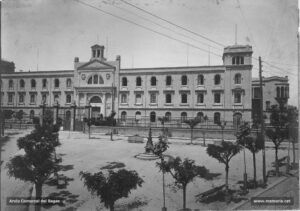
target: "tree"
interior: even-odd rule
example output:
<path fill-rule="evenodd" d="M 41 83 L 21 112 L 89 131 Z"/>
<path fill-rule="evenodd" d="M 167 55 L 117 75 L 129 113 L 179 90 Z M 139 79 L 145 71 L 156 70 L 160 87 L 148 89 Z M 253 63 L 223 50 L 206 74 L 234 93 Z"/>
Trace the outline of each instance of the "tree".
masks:
<path fill-rule="evenodd" d="M 166 136 L 167 138 L 167 136 L 164 125 L 165 125 L 165 123 L 169 121 L 169 117 L 165 116 L 163 117 L 159 117 L 158 119 L 162 125 L 163 127 L 163 136 Z"/>
<path fill-rule="evenodd" d="M 228 192 L 228 179 L 229 167 L 229 163 L 232 157 L 233 157 L 238 153 L 239 153 L 241 148 L 240 147 L 238 144 L 230 142 L 231 141 L 222 141 L 220 145 L 209 144 L 207 148 L 207 151 L 208 155 L 218 160 L 219 162 L 224 164 L 225 165 L 226 177 L 226 192 Z"/>
<path fill-rule="evenodd" d="M 5 120 L 7 119 L 11 119 L 14 113 L 14 111 L 12 110 L 2 110 L 2 113 L 0 113 L 1 116 L 0 117 L 1 120 L 0 121 L 2 121 L 2 135 L 4 135 L 5 124 Z"/>
<path fill-rule="evenodd" d="M 279 176 L 279 171 L 278 154 L 278 150 L 281 144 L 287 136 L 287 114 L 286 109 L 282 106 L 278 107 L 277 105 L 273 105 L 270 110 L 271 113 L 270 118 L 270 123 L 272 127 L 266 130 L 266 134 L 272 141 L 274 145 L 275 151 L 275 161 L 276 175 Z"/>
<path fill-rule="evenodd" d="M 100 172 L 94 174 L 87 172 L 80 172 L 80 176 L 83 181 L 84 179 L 84 184 L 91 193 L 100 196 L 101 202 L 104 202 L 105 207 L 110 209 L 110 211 L 114 211 L 114 205 L 117 200 L 124 197 L 128 197 L 132 189 L 136 189 L 138 185 L 140 188 L 144 181 L 137 175 L 139 174 L 135 171 L 129 171 L 125 169 L 121 169 L 116 172 L 110 170 L 107 177 L 105 177 L 104 173 L 100 171 Z"/>
<path fill-rule="evenodd" d="M 250 136 L 250 128 L 247 124 L 246 126 L 246 128 L 242 133 L 238 133 L 237 136 L 237 143 L 240 145 L 245 147 L 252 153 L 253 157 L 253 179 L 255 187 L 257 183 L 256 180 L 256 158 L 255 154 L 261 150 L 263 149 L 263 144 L 260 138 L 261 136 L 257 133 L 256 137 L 254 137 Z M 252 129 L 258 129 L 258 123 L 257 125 L 255 121 L 253 125 L 252 124 Z"/>
<path fill-rule="evenodd" d="M 287 111 L 288 126 L 289 130 L 288 130 L 289 135 L 289 139 L 292 140 L 293 155 L 293 159 L 292 166 L 294 166 L 296 161 L 295 158 L 295 144 L 297 141 L 299 137 L 298 130 L 298 112 L 296 107 L 290 107 Z"/>
<path fill-rule="evenodd" d="M 15 113 L 15 117 L 20 121 L 20 128 L 21 130 L 21 126 L 22 120 L 23 119 L 25 112 L 24 114 L 23 110 L 19 110 L 19 111 Z"/>
<path fill-rule="evenodd" d="M 161 171 L 166 172 L 171 174 L 171 175 L 175 180 L 175 185 L 183 190 L 183 209 L 186 209 L 186 189 L 188 184 L 193 181 L 195 177 L 199 177 L 207 179 L 209 171 L 203 166 L 199 166 L 195 165 L 195 161 L 185 158 L 183 162 L 180 157 L 176 157 L 175 159 L 170 159 L 161 163 L 157 163 L 157 165 L 160 169 Z"/>
<path fill-rule="evenodd" d="M 202 120 L 196 117 L 195 118 L 187 120 L 184 121 L 184 123 L 188 124 L 191 130 L 191 143 L 192 145 L 193 135 L 193 131 L 194 127 L 200 123 L 201 121 Z"/>
<path fill-rule="evenodd" d="M 17 179 L 34 183 L 36 192 L 36 198 L 38 199 L 42 197 L 42 187 L 48 178 L 49 179 L 51 174 L 55 172 L 58 166 L 55 157 L 55 148 L 60 145 L 58 138 L 57 127 L 53 124 L 53 120 L 48 112 L 44 117 L 43 125 L 36 125 L 35 129 L 29 134 L 24 137 L 18 139 L 17 144 L 19 149 L 23 149 L 26 153 L 23 155 L 18 155 L 14 157 L 7 163 L 6 167 L 8 170 L 8 175 Z M 36 203 L 35 209 L 36 211 L 40 210 L 40 205 Z"/>

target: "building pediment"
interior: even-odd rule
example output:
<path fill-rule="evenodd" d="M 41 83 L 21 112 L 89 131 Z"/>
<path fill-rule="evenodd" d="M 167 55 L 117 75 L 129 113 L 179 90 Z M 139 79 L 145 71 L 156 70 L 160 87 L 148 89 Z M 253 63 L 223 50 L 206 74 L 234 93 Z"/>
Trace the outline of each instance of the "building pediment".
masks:
<path fill-rule="evenodd" d="M 104 70 L 110 69 L 114 69 L 115 67 L 103 61 L 101 61 L 97 59 L 93 60 L 91 60 L 91 61 L 84 64 L 83 64 L 76 69 L 81 70 L 97 70 L 106 69 Z"/>

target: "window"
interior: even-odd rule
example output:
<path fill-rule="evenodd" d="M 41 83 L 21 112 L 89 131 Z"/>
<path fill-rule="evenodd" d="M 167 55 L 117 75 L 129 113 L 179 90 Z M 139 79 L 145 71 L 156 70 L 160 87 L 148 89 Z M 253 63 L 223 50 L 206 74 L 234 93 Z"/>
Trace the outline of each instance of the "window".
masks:
<path fill-rule="evenodd" d="M 279 96 L 284 97 L 285 97 L 284 94 L 284 87 L 281 87 L 281 95 Z"/>
<path fill-rule="evenodd" d="M 268 110 L 272 107 L 270 105 L 270 101 L 266 101 L 266 110 Z"/>
<path fill-rule="evenodd" d="M 33 119 L 35 114 L 33 109 L 32 111 L 31 109 L 30 114 L 30 119 Z"/>
<path fill-rule="evenodd" d="M 154 77 L 151 77 L 151 86 L 156 86 L 156 81 L 157 83 L 156 77 L 152 76 Z"/>
<path fill-rule="evenodd" d="M 186 112 L 182 112 L 181 115 L 181 121 L 183 121 L 187 120 L 187 113 Z"/>
<path fill-rule="evenodd" d="M 167 121 L 170 121 L 171 119 L 171 112 L 167 112 L 166 111 L 165 116 L 167 119 Z"/>
<path fill-rule="evenodd" d="M 31 88 L 36 88 L 36 82 L 33 78 L 31 81 Z"/>
<path fill-rule="evenodd" d="M 42 88 L 46 88 L 47 86 L 47 79 L 43 79 L 42 82 Z"/>
<path fill-rule="evenodd" d="M 66 103 L 71 103 L 71 96 L 72 95 L 68 94 L 66 96 Z"/>
<path fill-rule="evenodd" d="M 126 94 L 122 94 L 121 97 L 121 103 L 123 103 L 123 104 L 127 103 L 127 95 Z"/>
<path fill-rule="evenodd" d="M 200 104 L 204 103 L 204 94 L 203 93 L 199 93 L 197 97 L 197 103 L 201 103 Z"/>
<path fill-rule="evenodd" d="M 156 113 L 152 111 L 150 114 L 150 122 L 155 122 L 156 120 Z"/>
<path fill-rule="evenodd" d="M 234 93 L 234 103 L 241 103 L 241 93 L 237 92 L 238 93 Z"/>
<path fill-rule="evenodd" d="M 13 80 L 9 80 L 9 89 L 13 89 Z"/>
<path fill-rule="evenodd" d="M 214 124 L 219 124 L 220 122 L 220 114 L 221 113 L 217 112 L 215 113 L 214 114 Z"/>
<path fill-rule="evenodd" d="M 128 78 L 124 77 L 122 79 L 122 86 L 127 86 L 127 79 Z"/>
<path fill-rule="evenodd" d="M 289 88 L 287 87 L 285 87 L 285 97 L 289 97 Z"/>
<path fill-rule="evenodd" d="M 136 104 L 142 104 L 142 98 L 141 94 L 136 94 Z"/>
<path fill-rule="evenodd" d="M 172 77 L 170 76 L 166 76 L 166 86 L 170 86 L 172 83 Z"/>
<path fill-rule="evenodd" d="M 171 94 L 166 94 L 166 103 L 172 103 L 172 98 Z"/>
<path fill-rule="evenodd" d="M 36 95 L 35 94 L 31 94 L 30 97 L 30 104 L 35 104 L 36 96 L 35 98 Z"/>
<path fill-rule="evenodd" d="M 142 112 L 138 111 L 135 113 L 135 117 L 136 121 L 142 120 L 141 119 L 141 113 Z"/>
<path fill-rule="evenodd" d="M 181 78 L 181 85 L 187 85 L 187 76 L 185 75 L 184 74 Z"/>
<path fill-rule="evenodd" d="M 244 64 L 244 57 L 239 56 L 235 56 L 233 57 L 232 58 L 232 65 L 235 65 Z"/>
<path fill-rule="evenodd" d="M 204 85 L 204 76 L 202 75 L 198 75 L 198 85 Z"/>
<path fill-rule="evenodd" d="M 260 99 L 261 93 L 260 92 L 260 88 L 259 87 L 255 87 L 254 90 L 254 99 Z"/>
<path fill-rule="evenodd" d="M 215 93 L 214 96 L 214 103 L 221 103 L 221 98 L 220 93 Z"/>
<path fill-rule="evenodd" d="M 70 78 L 68 78 L 66 82 L 66 85 L 69 89 L 71 86 L 72 82 Z"/>
<path fill-rule="evenodd" d="M 59 79 L 55 79 L 54 84 L 55 88 L 59 88 L 60 83 L 59 85 Z"/>
<path fill-rule="evenodd" d="M 90 76 L 88 80 L 88 84 L 103 84 L 104 83 L 103 78 L 99 75 L 95 74 L 97 75 L 94 75 Z"/>
<path fill-rule="evenodd" d="M 47 101 L 47 96 L 48 95 L 44 94 L 42 96 L 42 103 L 45 103 L 46 105 Z"/>
<path fill-rule="evenodd" d="M 121 116 L 121 121 L 123 122 L 127 121 L 126 120 L 127 113 L 124 111 L 122 111 Z"/>
<path fill-rule="evenodd" d="M 24 103 L 24 94 L 19 94 L 19 103 Z"/>
<path fill-rule="evenodd" d="M 203 112 L 199 112 L 197 113 L 197 117 L 199 120 L 203 120 L 204 116 Z"/>
<path fill-rule="evenodd" d="M 99 75 L 99 84 L 104 84 L 104 80 L 103 80 L 102 76 Z"/>
<path fill-rule="evenodd" d="M 240 75 L 239 73 L 235 75 L 234 79 L 234 83 L 237 84 L 241 84 L 241 73 Z"/>
<path fill-rule="evenodd" d="M 181 94 L 181 103 L 187 103 L 187 94 L 183 93 L 185 94 Z"/>
<path fill-rule="evenodd" d="M 55 103 L 59 103 L 59 95 L 54 95 L 54 101 Z"/>
<path fill-rule="evenodd" d="M 278 99 L 280 96 L 280 87 L 277 87 L 276 90 L 276 95 Z"/>
<path fill-rule="evenodd" d="M 98 75 L 94 75 L 93 78 L 93 84 L 98 84 Z"/>
<path fill-rule="evenodd" d="M 137 77 L 136 80 L 136 86 L 142 86 L 142 81 L 141 77 Z"/>
<path fill-rule="evenodd" d="M 13 94 L 9 93 L 8 96 L 8 102 L 9 104 L 13 103 Z"/>
<path fill-rule="evenodd" d="M 157 103 L 156 98 L 156 94 L 155 93 L 151 93 L 150 96 L 150 103 L 153 104 Z"/>
<path fill-rule="evenodd" d="M 217 76 L 216 74 L 214 78 L 215 84 L 215 85 L 219 85 L 221 80 L 221 78 L 219 74 L 217 74 Z"/>
<path fill-rule="evenodd" d="M 20 81 L 20 88 L 24 88 L 25 86 L 25 82 L 22 78 Z"/>

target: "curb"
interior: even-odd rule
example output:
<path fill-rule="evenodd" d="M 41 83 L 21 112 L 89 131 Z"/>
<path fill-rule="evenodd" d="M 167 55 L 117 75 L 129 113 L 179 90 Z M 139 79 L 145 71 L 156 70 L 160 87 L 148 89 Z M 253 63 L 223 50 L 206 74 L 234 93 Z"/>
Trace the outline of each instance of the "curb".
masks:
<path fill-rule="evenodd" d="M 258 192 L 249 198 L 253 197 L 256 197 L 262 194 L 279 184 L 289 179 L 291 177 L 285 177 L 283 178 L 282 178 L 276 181 L 269 186 L 267 188 L 262 190 Z M 236 205 L 231 208 L 231 210 L 237 210 L 242 206 L 251 201 L 250 200 L 250 199 L 245 200 L 247 201 L 243 201 Z M 296 173 L 299 171 L 297 170 L 294 172 Z"/>

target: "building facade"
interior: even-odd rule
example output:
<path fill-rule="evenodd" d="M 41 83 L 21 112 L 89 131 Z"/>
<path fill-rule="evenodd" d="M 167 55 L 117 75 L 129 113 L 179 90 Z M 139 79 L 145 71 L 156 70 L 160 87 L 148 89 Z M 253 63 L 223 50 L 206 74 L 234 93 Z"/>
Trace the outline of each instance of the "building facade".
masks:
<path fill-rule="evenodd" d="M 223 57 L 223 65 L 213 66 L 199 66 L 148 68 L 133 68 L 121 69 L 121 57 L 117 56 L 115 60 L 109 62 L 104 56 L 104 46 L 94 45 L 91 49 L 91 60 L 82 62 L 75 56 L 73 70 L 26 72 L 10 72 L 2 75 L 2 109 L 23 110 L 29 115 L 41 115 L 41 104 L 52 107 L 60 107 L 60 114 L 68 117 L 72 116 L 72 108 L 82 108 L 75 116 L 80 119 L 87 116 L 87 106 L 91 106 L 90 111 L 91 117 L 107 117 L 114 110 L 121 121 L 125 122 L 129 119 L 157 122 L 159 117 L 165 116 L 178 121 L 189 118 L 205 116 L 212 122 L 223 120 L 230 122 L 234 122 L 242 120 L 250 121 L 252 109 L 252 86 L 256 86 L 251 77 L 252 67 L 252 47 L 247 45 L 235 45 L 224 48 Z"/>

